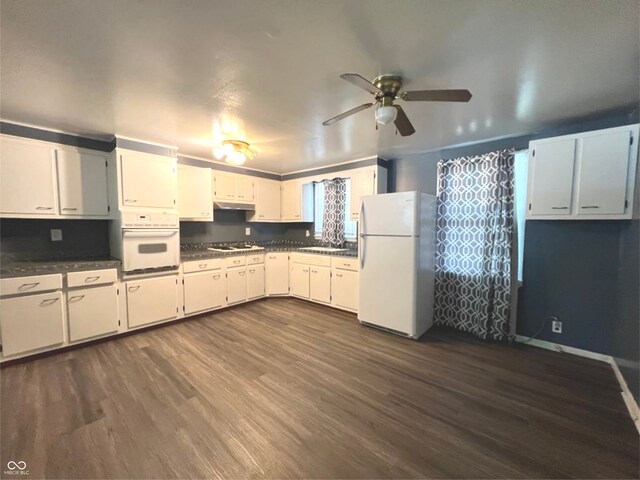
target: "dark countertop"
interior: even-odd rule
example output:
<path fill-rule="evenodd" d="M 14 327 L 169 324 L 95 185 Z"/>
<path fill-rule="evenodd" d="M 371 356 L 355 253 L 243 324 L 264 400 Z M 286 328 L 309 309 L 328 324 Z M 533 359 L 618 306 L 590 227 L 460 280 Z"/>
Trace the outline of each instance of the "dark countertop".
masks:
<path fill-rule="evenodd" d="M 70 272 L 115 268 L 119 269 L 121 265 L 120 260 L 109 258 L 94 258 L 88 259 L 82 258 L 78 259 L 41 261 L 36 260 L 28 261 L 23 261 L 3 262 L 0 269 L 0 278 L 10 278 L 35 275 L 55 274 L 59 273 L 62 274 Z"/>
<path fill-rule="evenodd" d="M 269 244 L 257 245 L 265 248 L 261 250 L 243 251 L 231 251 L 219 252 L 207 250 L 208 245 L 191 245 L 181 248 L 181 261 L 186 261 L 207 258 L 214 258 L 241 255 L 249 255 L 253 253 L 282 252 L 295 252 L 318 255 L 324 255 L 346 257 L 357 258 L 357 250 L 352 248 L 338 252 L 328 252 L 304 250 L 302 249 L 314 245 L 305 245 L 286 243 L 271 243 Z"/>

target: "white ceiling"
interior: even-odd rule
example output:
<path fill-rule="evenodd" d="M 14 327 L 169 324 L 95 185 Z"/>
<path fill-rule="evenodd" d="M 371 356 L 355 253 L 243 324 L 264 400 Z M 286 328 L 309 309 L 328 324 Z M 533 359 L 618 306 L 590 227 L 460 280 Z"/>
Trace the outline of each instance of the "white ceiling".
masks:
<path fill-rule="evenodd" d="M 181 154 L 211 158 L 212 124 L 222 114 L 238 119 L 248 139 L 260 152 L 247 166 L 275 172 L 289 172 L 376 155 L 393 158 L 457 144 L 534 131 L 556 121 L 639 102 L 639 1 L 536 1 L 282 0 L 2 0 L 0 15 L 1 116 L 4 120 L 28 123 L 87 135 L 113 134 L 178 146 Z M 402 103 L 418 133 L 406 138 L 396 136 L 393 126 L 375 131 L 373 110 L 361 112 L 333 126 L 323 127 L 321 121 L 372 99 L 365 92 L 337 77 L 343 72 L 354 72 L 370 78 L 382 73 L 402 74 L 407 89 L 467 88 L 474 94 L 469 104 Z"/>

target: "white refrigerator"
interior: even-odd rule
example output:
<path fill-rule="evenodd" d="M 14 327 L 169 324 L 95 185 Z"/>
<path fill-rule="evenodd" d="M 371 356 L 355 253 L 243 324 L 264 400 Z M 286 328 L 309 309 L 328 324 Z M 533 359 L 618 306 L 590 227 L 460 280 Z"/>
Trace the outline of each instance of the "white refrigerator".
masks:
<path fill-rule="evenodd" d="M 360 214 L 360 230 L 359 253 L 360 266 L 358 319 L 363 324 L 384 329 L 391 332 L 417 339 L 432 326 L 434 289 L 436 196 L 414 191 L 383 194 L 363 197 Z"/>

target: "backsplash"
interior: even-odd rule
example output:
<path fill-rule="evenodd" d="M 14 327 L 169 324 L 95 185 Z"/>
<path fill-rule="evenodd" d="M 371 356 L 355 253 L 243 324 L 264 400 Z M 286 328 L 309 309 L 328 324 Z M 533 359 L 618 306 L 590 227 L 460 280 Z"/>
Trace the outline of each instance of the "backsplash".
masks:
<path fill-rule="evenodd" d="M 2 261 L 9 259 L 18 261 L 29 260 L 71 259 L 76 258 L 109 257 L 109 239 L 108 230 L 109 220 L 63 220 L 31 219 L 0 219 L 0 253 Z M 62 241 L 52 242 L 50 236 L 50 229 L 62 229 Z"/>

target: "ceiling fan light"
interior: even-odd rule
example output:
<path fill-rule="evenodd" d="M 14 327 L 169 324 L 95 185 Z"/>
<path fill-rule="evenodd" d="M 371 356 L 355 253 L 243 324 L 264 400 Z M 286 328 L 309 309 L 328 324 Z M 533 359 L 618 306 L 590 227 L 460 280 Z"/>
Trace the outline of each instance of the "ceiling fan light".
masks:
<path fill-rule="evenodd" d="M 225 153 L 221 148 L 217 147 L 213 150 L 214 157 L 218 160 L 221 160 L 225 155 Z"/>
<path fill-rule="evenodd" d="M 379 106 L 376 111 L 376 122 L 382 125 L 386 125 L 392 122 L 396 119 L 397 114 L 397 110 L 392 106 Z"/>
<path fill-rule="evenodd" d="M 241 152 L 233 152 L 227 156 L 225 160 L 226 162 L 232 165 L 240 165 L 244 164 L 246 159 L 245 155 Z"/>

